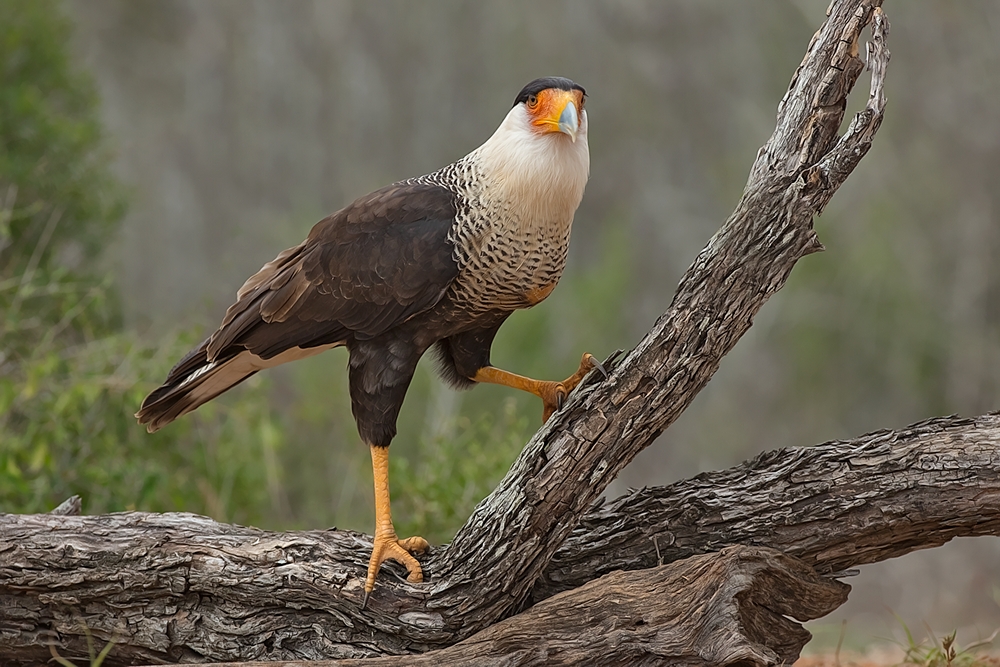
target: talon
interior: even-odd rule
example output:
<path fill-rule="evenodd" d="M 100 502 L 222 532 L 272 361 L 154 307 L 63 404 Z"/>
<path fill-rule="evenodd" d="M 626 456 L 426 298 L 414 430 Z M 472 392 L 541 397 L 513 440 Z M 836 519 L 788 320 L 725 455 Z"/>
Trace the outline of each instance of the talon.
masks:
<path fill-rule="evenodd" d="M 362 609 L 366 605 L 369 596 L 374 587 L 376 576 L 382 565 L 386 560 L 393 560 L 403 565 L 407 570 L 407 581 L 414 583 L 422 583 L 423 579 L 422 568 L 413 554 L 425 552 L 430 546 L 424 538 L 416 536 L 400 540 L 392 532 L 387 532 L 376 537 L 369 563 L 369 567 L 365 585 L 365 596 L 363 600 Z"/>
<path fill-rule="evenodd" d="M 603 377 L 606 380 L 609 376 L 609 375 L 603 364 L 590 354 L 590 359 L 593 365 Z"/>
<path fill-rule="evenodd" d="M 365 590 L 363 596 L 363 601 L 361 607 L 362 612 L 366 609 L 367 603 L 369 599 L 371 591 L 367 590 Z"/>
<path fill-rule="evenodd" d="M 564 393 L 561 391 L 557 391 L 557 410 L 562 409 L 565 399 Z"/>
<path fill-rule="evenodd" d="M 429 543 L 423 538 L 419 536 L 412 536 L 398 541 L 399 545 L 409 553 L 415 555 L 420 555 L 426 553 L 430 547 Z"/>

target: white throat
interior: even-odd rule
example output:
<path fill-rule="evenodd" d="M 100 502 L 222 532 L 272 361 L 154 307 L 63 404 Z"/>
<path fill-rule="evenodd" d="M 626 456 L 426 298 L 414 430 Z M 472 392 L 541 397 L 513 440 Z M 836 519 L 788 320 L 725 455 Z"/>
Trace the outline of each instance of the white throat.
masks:
<path fill-rule="evenodd" d="M 494 134 L 469 156 L 483 172 L 484 180 L 498 192 L 482 192 L 485 198 L 494 202 L 501 201 L 512 207 L 509 213 L 526 225 L 568 229 L 582 197 L 589 175 L 589 154 L 586 110 L 582 114 L 582 119 L 575 142 L 567 135 L 560 133 L 539 134 L 532 129 L 525 106 L 519 104 L 512 108 Z"/>

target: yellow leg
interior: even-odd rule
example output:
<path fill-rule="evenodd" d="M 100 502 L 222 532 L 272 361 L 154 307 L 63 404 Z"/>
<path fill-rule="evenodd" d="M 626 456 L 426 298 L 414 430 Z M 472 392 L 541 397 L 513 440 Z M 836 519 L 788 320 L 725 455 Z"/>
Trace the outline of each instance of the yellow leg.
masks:
<path fill-rule="evenodd" d="M 476 381 L 497 384 L 526 391 L 540 397 L 543 401 L 543 422 L 547 421 L 555 411 L 561 407 L 565 399 L 591 369 L 596 368 L 603 374 L 607 375 L 603 368 L 590 353 L 583 355 L 578 371 L 562 382 L 537 380 L 518 375 L 504 370 L 489 366 L 480 369 L 472 379 Z"/>
<path fill-rule="evenodd" d="M 392 559 L 404 565 L 408 571 L 407 580 L 414 583 L 423 582 L 422 568 L 412 554 L 424 553 L 430 546 L 423 537 L 412 537 L 399 541 L 392 524 L 388 478 L 388 447 L 370 446 L 373 468 L 376 516 L 376 525 L 373 550 L 370 558 L 364 592 L 362 610 L 366 607 L 369 596 L 374 587 L 376 576 L 384 560 Z"/>

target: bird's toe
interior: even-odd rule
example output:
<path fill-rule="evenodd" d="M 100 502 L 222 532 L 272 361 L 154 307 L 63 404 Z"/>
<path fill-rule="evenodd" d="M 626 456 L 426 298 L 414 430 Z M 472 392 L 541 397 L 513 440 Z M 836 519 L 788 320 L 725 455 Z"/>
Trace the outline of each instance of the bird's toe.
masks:
<path fill-rule="evenodd" d="M 419 555 L 427 552 L 430 547 L 429 543 L 423 538 L 419 536 L 412 536 L 398 541 L 398 544 L 409 553 L 415 555 Z"/>
<path fill-rule="evenodd" d="M 554 412 L 562 408 L 570 391 L 560 382 L 545 382 L 541 388 L 540 396 L 543 401 L 543 423 L 548 421 Z"/>
<path fill-rule="evenodd" d="M 369 562 L 368 572 L 365 584 L 363 608 L 365 607 L 371 592 L 374 588 L 375 580 L 382 564 L 387 560 L 393 560 L 403 565 L 407 570 L 407 581 L 414 583 L 422 583 L 423 579 L 422 568 L 413 554 L 425 553 L 429 548 L 429 544 L 423 537 L 415 536 L 400 540 L 393 534 L 376 536 Z"/>

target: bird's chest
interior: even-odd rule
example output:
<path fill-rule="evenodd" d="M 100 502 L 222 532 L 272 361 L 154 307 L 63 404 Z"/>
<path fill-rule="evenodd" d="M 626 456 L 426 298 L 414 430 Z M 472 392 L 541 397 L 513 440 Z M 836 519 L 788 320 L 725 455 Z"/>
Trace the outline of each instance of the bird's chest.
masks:
<path fill-rule="evenodd" d="M 465 308 L 473 310 L 513 310 L 530 307 L 545 299 L 555 287 L 565 267 L 569 243 L 571 220 L 538 221 L 534 220 L 503 219 L 498 216 L 492 221 L 486 221 L 480 226 L 470 225 L 464 237 L 457 239 L 460 272 L 455 282 L 455 296 Z"/>

